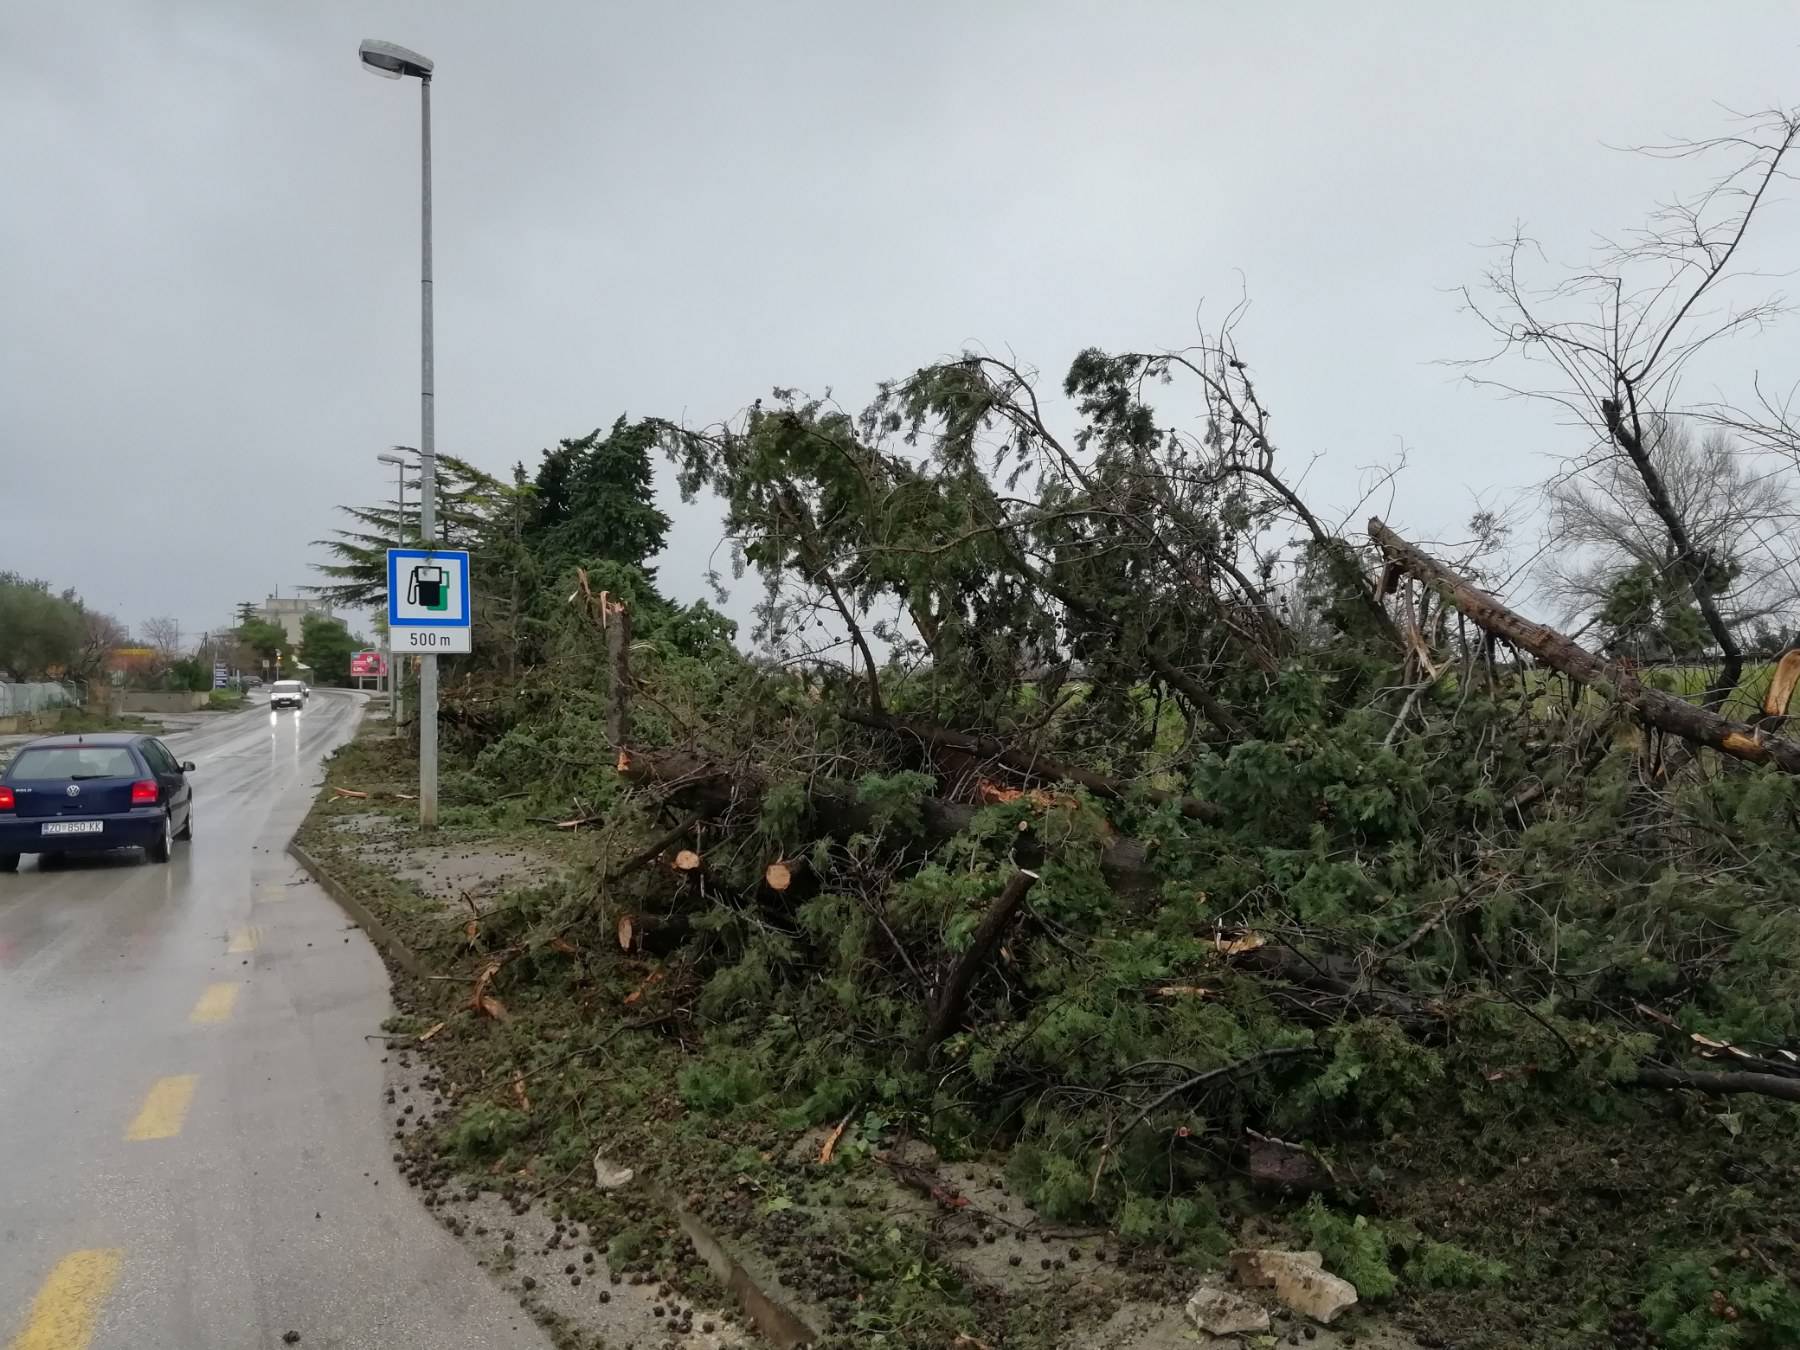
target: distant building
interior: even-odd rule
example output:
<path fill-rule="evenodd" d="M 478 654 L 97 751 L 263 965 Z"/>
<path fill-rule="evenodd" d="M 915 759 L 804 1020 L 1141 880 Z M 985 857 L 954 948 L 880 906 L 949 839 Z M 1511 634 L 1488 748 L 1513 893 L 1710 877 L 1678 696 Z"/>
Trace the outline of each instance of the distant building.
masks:
<path fill-rule="evenodd" d="M 302 622 L 307 615 L 314 614 L 328 618 L 335 617 L 330 601 L 315 597 L 289 597 L 271 596 L 266 599 L 260 610 L 260 617 L 282 627 L 289 644 L 296 646 L 302 642 Z"/>

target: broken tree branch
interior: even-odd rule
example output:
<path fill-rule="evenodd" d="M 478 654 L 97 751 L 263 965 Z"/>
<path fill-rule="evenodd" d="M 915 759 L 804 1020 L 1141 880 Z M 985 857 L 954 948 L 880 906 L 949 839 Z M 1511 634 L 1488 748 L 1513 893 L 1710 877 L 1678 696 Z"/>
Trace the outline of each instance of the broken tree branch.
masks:
<path fill-rule="evenodd" d="M 1791 648 L 1781 653 L 1777 660 L 1764 699 L 1762 708 L 1764 729 L 1772 729 L 1787 719 L 1796 686 L 1800 681 L 1800 648 Z"/>
<path fill-rule="evenodd" d="M 1751 763 L 1773 763 L 1788 773 L 1800 773 L 1800 744 L 1764 735 L 1758 729 L 1643 684 L 1633 672 L 1589 652 L 1558 631 L 1526 619 L 1399 536 L 1376 517 L 1368 525 L 1370 535 L 1393 563 L 1435 589 L 1484 630 L 1501 637 L 1579 682 L 1591 686 L 1635 710 L 1648 725 Z"/>
<path fill-rule="evenodd" d="M 671 830 L 640 852 L 608 872 L 604 879 L 609 884 L 618 881 L 652 862 L 670 847 L 688 834 L 702 818 L 699 812 L 688 816 Z"/>
<path fill-rule="evenodd" d="M 1724 1095 L 1749 1093 L 1800 1103 L 1800 1080 L 1773 1074 L 1736 1071 L 1714 1072 L 1698 1072 L 1655 1066 L 1642 1066 L 1632 1081 L 1635 1085 L 1663 1089 L 1691 1088 L 1710 1095 Z"/>
<path fill-rule="evenodd" d="M 1159 1108 L 1195 1089 L 1213 1081 L 1239 1073 L 1275 1059 L 1319 1053 L 1314 1046 L 1292 1046 L 1270 1048 L 1217 1068 L 1196 1074 L 1175 1085 L 1145 1105 L 1118 1135 L 1122 1140 Z"/>
<path fill-rule="evenodd" d="M 1021 868 L 1010 877 L 976 929 L 967 948 L 957 960 L 934 1001 L 926 1032 L 915 1048 L 912 1058 L 915 1066 L 923 1065 L 933 1047 L 950 1033 L 962 1019 L 969 989 L 1039 876 L 1035 871 Z"/>

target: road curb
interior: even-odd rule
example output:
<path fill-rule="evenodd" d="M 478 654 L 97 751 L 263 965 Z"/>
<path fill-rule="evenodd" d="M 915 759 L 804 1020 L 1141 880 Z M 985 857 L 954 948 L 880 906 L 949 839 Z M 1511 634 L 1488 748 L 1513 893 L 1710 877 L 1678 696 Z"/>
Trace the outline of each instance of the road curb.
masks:
<path fill-rule="evenodd" d="M 735 1301 L 756 1332 L 779 1350 L 797 1350 L 815 1343 L 819 1336 L 797 1312 L 778 1282 L 758 1280 L 739 1257 L 737 1248 L 674 1196 L 660 1187 L 651 1187 L 651 1194 L 676 1221 L 716 1278 Z"/>
<path fill-rule="evenodd" d="M 289 841 L 287 851 L 307 873 L 349 916 L 370 938 L 389 960 L 410 975 L 419 978 L 431 978 L 434 974 L 410 947 L 382 924 L 362 902 L 358 899 L 300 844 L 297 838 Z"/>

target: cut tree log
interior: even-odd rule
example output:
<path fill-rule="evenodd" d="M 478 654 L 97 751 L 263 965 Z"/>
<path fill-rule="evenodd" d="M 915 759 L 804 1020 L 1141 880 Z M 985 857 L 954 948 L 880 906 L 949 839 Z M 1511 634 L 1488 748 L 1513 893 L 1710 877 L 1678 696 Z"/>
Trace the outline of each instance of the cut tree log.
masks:
<path fill-rule="evenodd" d="M 646 848 L 607 873 L 604 879 L 607 883 L 614 883 L 652 862 L 694 828 L 701 818 L 697 813 L 689 816 Z"/>
<path fill-rule="evenodd" d="M 1523 617 L 1462 576 L 1422 552 L 1374 517 L 1367 529 L 1390 563 L 1436 590 L 1485 631 L 1502 638 L 1563 673 L 1634 709 L 1649 726 L 1751 763 L 1772 763 L 1789 773 L 1800 773 L 1800 744 L 1767 735 L 1759 729 L 1643 684 L 1634 672 L 1587 651 L 1564 634 Z"/>
<path fill-rule="evenodd" d="M 627 951 L 637 950 L 654 956 L 667 956 L 684 943 L 695 931 L 693 916 L 688 914 L 661 914 L 640 913 L 619 916 L 618 936 L 621 949 Z"/>
<path fill-rule="evenodd" d="M 962 1019 L 969 990 L 1038 878 L 1036 871 L 1021 868 L 1008 879 L 972 936 L 969 945 L 959 957 L 933 1001 L 927 1029 L 913 1052 L 912 1061 L 915 1067 L 923 1066 L 932 1048 L 952 1032 Z"/>
<path fill-rule="evenodd" d="M 797 884 L 806 879 L 810 872 L 810 863 L 804 857 L 773 861 L 764 870 L 765 883 L 772 890 L 782 893 L 788 892 Z"/>

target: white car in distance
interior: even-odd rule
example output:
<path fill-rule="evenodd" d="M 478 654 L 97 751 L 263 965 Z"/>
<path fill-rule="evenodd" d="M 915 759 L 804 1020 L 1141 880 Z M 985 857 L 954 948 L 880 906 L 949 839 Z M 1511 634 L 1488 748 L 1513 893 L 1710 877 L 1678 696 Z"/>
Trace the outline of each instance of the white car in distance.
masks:
<path fill-rule="evenodd" d="M 303 709 L 311 691 L 302 681 L 284 680 L 271 685 L 270 706 L 272 710 L 287 707 Z"/>

